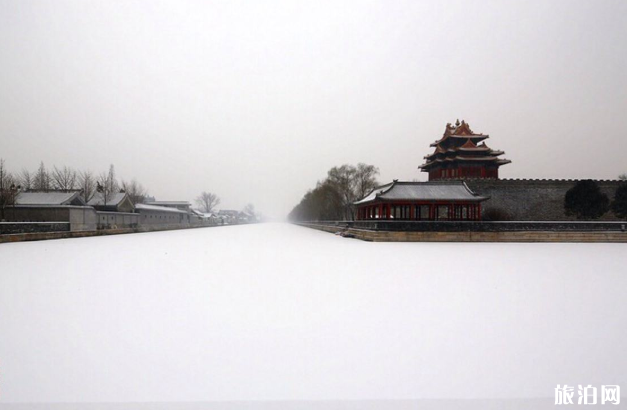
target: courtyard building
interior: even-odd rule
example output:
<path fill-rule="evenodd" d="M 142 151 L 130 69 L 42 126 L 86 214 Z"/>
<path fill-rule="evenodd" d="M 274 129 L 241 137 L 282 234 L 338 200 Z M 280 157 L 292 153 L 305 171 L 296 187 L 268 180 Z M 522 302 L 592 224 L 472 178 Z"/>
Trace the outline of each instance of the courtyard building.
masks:
<path fill-rule="evenodd" d="M 355 203 L 357 220 L 452 220 L 457 221 L 470 220 L 474 221 L 481 220 L 481 203 L 489 198 L 474 194 L 463 181 L 411 182 L 400 182 L 396 180 L 391 183 L 376 188 L 365 197 Z"/>

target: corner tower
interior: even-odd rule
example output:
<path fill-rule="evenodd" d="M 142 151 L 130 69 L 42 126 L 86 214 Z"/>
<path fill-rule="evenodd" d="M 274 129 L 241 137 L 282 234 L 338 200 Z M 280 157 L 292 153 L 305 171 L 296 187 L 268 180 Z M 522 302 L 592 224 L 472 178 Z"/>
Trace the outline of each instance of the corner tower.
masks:
<path fill-rule="evenodd" d="M 455 125 L 447 124 L 443 137 L 430 145 L 435 148 L 433 153 L 424 157 L 425 161 L 419 168 L 422 172 L 429 172 L 429 181 L 447 179 L 486 178 L 498 179 L 498 167 L 511 163 L 508 159 L 497 158 L 505 152 L 491 149 L 486 145 L 484 140 L 488 139 L 489 135 L 473 133 L 466 121 L 457 121 Z"/>

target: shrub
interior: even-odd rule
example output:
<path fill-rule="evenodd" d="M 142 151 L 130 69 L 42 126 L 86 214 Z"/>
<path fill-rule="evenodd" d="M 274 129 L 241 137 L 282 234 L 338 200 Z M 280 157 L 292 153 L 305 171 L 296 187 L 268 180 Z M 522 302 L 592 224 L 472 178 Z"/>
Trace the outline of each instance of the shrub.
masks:
<path fill-rule="evenodd" d="M 567 191 L 564 201 L 564 207 L 566 215 L 571 216 L 576 216 L 577 219 L 597 219 L 609 210 L 609 199 L 606 194 L 602 193 L 596 182 L 592 180 L 583 180 L 576 183 L 574 187 Z"/>

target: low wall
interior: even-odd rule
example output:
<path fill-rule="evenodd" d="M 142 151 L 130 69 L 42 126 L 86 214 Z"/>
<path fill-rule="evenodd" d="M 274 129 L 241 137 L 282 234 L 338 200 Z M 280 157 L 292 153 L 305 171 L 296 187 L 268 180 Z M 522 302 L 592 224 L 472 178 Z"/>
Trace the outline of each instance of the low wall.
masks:
<path fill-rule="evenodd" d="M 101 211 L 97 211 L 97 229 L 111 229 L 134 228 L 139 225 L 140 214 L 135 213 L 115 212 Z"/>
<path fill-rule="evenodd" d="M 66 232 L 70 231 L 70 224 L 67 222 L 0 222 L 0 235 L 23 233 L 57 232 Z"/>
<path fill-rule="evenodd" d="M 312 222 L 308 223 L 299 223 L 298 225 L 333 233 L 342 232 L 343 235 L 367 241 L 380 242 L 612 242 L 627 243 L 627 231 L 623 228 L 618 230 L 613 224 L 611 229 L 601 229 L 597 226 L 595 230 L 591 226 L 581 229 L 576 229 L 572 225 L 570 230 L 560 230 L 555 228 L 559 226 L 565 226 L 560 223 L 549 223 L 533 225 L 534 229 L 529 230 L 515 229 L 505 229 L 507 224 L 519 228 L 523 226 L 512 223 L 489 223 L 487 224 L 500 224 L 501 230 L 494 229 L 494 225 L 490 229 L 473 231 L 466 230 L 437 230 L 437 225 L 441 227 L 447 224 L 449 229 L 455 228 L 450 222 L 432 222 L 432 230 L 421 231 L 417 230 L 387 230 L 372 226 L 370 230 L 355 226 L 353 222 Z M 543 225 L 552 229 L 540 229 Z M 400 224 L 395 228 L 401 228 Z"/>
<path fill-rule="evenodd" d="M 144 226 L 133 228 L 108 229 L 85 231 L 46 232 L 5 234 L 0 235 L 0 244 L 4 243 L 30 241 L 34 241 L 56 239 L 75 238 L 97 236 L 125 234 L 175 230 L 205 228 L 223 226 L 236 226 L 234 225 L 211 225 L 195 226 L 167 225 Z"/>
<path fill-rule="evenodd" d="M 56 206 L 34 205 L 21 205 L 5 209 L 5 219 L 9 222 L 27 222 L 31 223 L 35 222 L 39 223 L 46 222 L 60 222 L 69 223 L 71 231 L 95 230 L 97 223 L 97 214 L 93 207 L 83 206 Z"/>

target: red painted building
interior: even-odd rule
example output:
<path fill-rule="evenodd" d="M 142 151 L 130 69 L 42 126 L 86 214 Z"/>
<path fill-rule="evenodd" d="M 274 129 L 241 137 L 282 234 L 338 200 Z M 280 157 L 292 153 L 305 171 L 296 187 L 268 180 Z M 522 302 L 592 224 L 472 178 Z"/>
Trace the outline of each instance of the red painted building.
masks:
<path fill-rule="evenodd" d="M 489 148 L 485 142 L 489 135 L 473 133 L 468 124 L 458 120 L 454 126 L 447 124 L 442 138 L 430 145 L 435 148 L 433 153 L 424 157 L 426 162 L 418 168 L 422 171 L 429 173 L 429 181 L 434 181 L 444 179 L 487 178 L 498 179 L 498 170 L 500 166 L 512 163 L 508 159 L 497 158 L 505 152 Z"/>
<path fill-rule="evenodd" d="M 463 181 L 411 182 L 400 182 L 396 181 L 376 188 L 360 201 L 355 202 L 357 220 L 481 220 L 481 202 L 489 198 L 477 195 L 468 188 Z"/>

